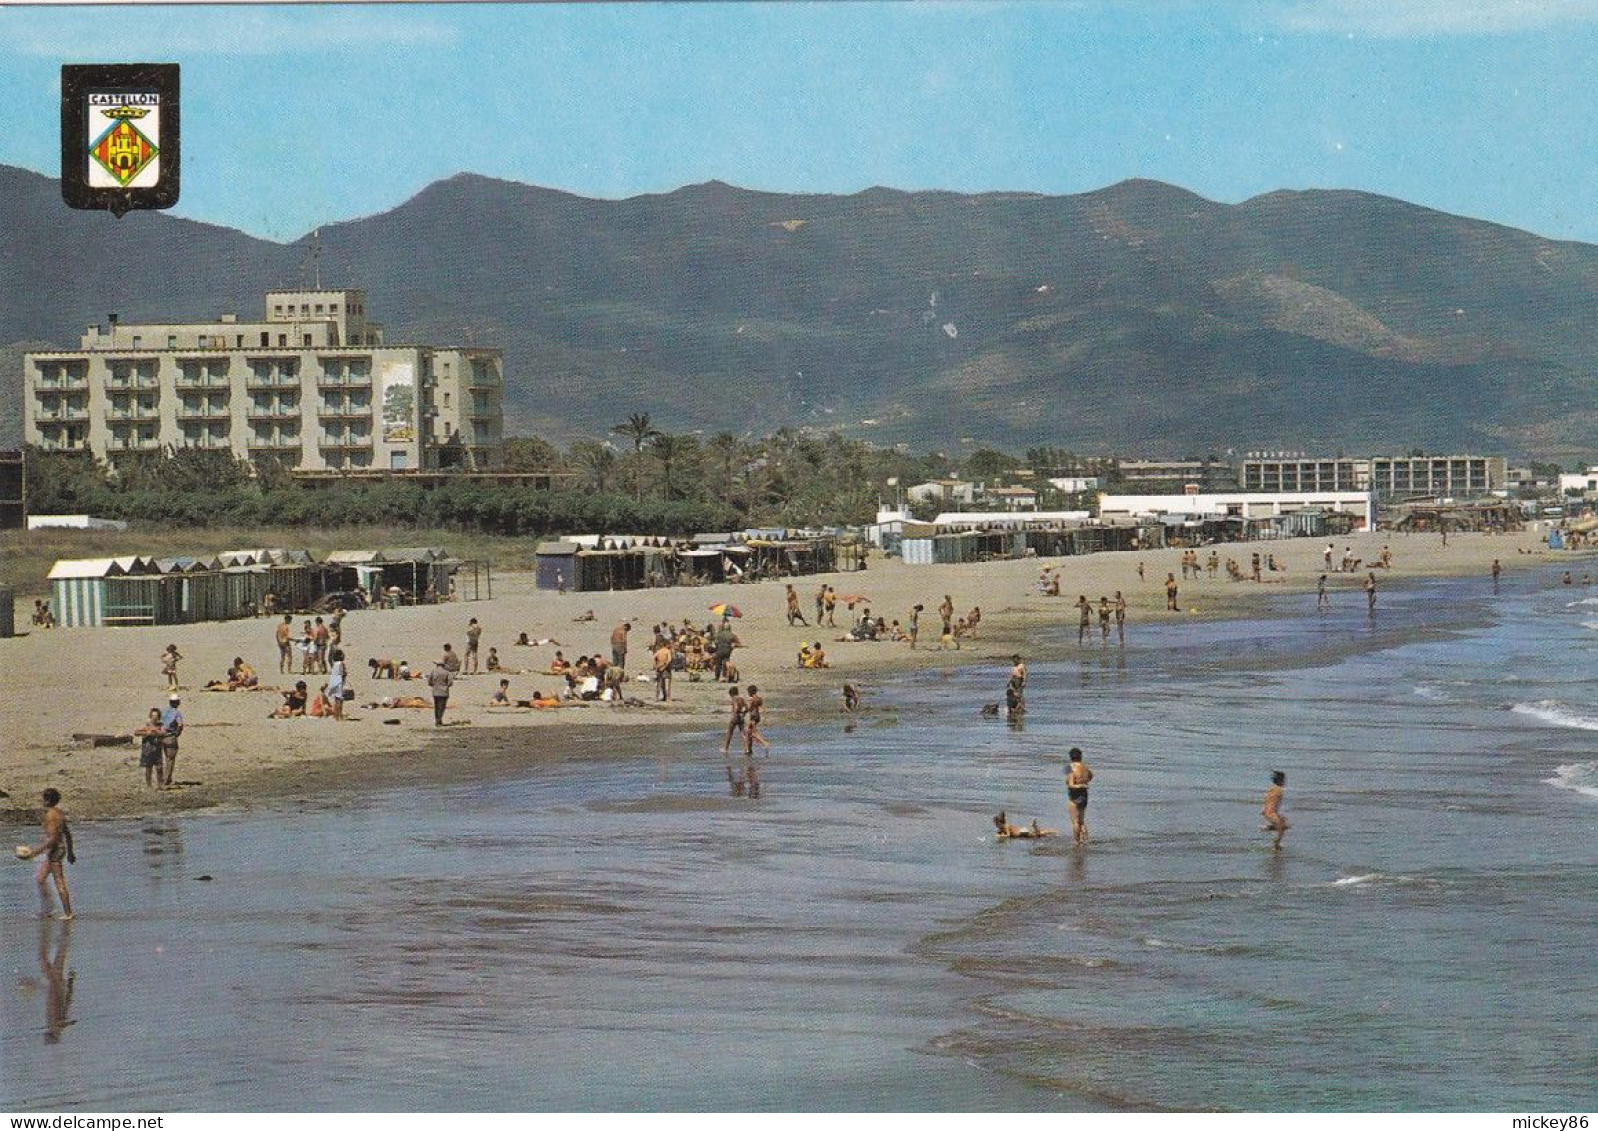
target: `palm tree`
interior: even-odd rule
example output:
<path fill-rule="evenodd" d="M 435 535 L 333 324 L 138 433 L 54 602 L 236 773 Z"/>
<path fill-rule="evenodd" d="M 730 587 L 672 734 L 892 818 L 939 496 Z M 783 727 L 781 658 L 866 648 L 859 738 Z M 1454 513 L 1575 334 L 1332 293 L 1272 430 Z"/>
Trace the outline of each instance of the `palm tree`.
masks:
<path fill-rule="evenodd" d="M 673 498 L 674 490 L 672 479 L 672 470 L 674 465 L 679 463 L 693 452 L 697 445 L 693 437 L 666 433 L 657 431 L 652 438 L 650 446 L 653 453 L 661 461 L 665 499 L 669 501 Z"/>
<path fill-rule="evenodd" d="M 584 473 L 586 480 L 598 494 L 606 491 L 609 478 L 616 466 L 615 452 L 606 444 L 590 441 L 584 441 L 572 445 L 570 456 L 571 462 Z"/>
<path fill-rule="evenodd" d="M 633 441 L 636 456 L 640 455 L 645 444 L 662 434 L 659 429 L 653 427 L 649 413 L 633 413 L 623 422 L 612 427 L 612 433 L 626 437 Z M 634 478 L 637 497 L 641 500 L 641 477 L 635 468 Z"/>

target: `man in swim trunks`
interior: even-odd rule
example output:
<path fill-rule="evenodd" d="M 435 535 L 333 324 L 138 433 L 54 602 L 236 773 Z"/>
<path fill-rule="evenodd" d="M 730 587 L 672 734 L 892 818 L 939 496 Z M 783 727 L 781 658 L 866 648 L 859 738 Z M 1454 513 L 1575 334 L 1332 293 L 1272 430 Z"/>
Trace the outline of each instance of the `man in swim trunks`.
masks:
<path fill-rule="evenodd" d="M 280 673 L 285 674 L 292 673 L 293 669 L 292 642 L 293 638 L 292 621 L 292 614 L 285 614 L 282 621 L 276 628 L 275 635 L 280 657 Z"/>
<path fill-rule="evenodd" d="M 671 696 L 673 649 L 662 637 L 660 644 L 654 651 L 652 659 L 657 691 L 658 701 L 669 701 Z"/>
<path fill-rule="evenodd" d="M 747 704 L 740 693 L 739 688 L 735 686 L 728 689 L 731 713 L 724 740 L 723 751 L 724 756 L 729 753 L 732 740 L 734 734 L 744 729 L 747 710 Z"/>
<path fill-rule="evenodd" d="M 464 661 L 464 672 L 471 674 L 477 674 L 479 670 L 479 647 L 482 629 L 477 619 L 473 617 L 469 621 L 466 632 L 467 640 Z"/>
<path fill-rule="evenodd" d="M 1069 767 L 1066 779 L 1074 844 L 1084 844 L 1088 838 L 1085 816 L 1088 803 L 1088 788 L 1094 774 L 1083 760 L 1083 752 L 1074 746 L 1069 753 Z"/>
<path fill-rule="evenodd" d="M 612 655 L 612 665 L 625 672 L 628 639 L 631 629 L 631 622 L 624 622 L 614 627 L 610 640 Z"/>
<path fill-rule="evenodd" d="M 1168 611 L 1179 611 L 1178 601 L 1177 601 L 1179 589 L 1174 573 L 1169 572 L 1165 584 Z"/>
<path fill-rule="evenodd" d="M 36 882 L 39 893 L 42 919 L 52 916 L 52 902 L 48 886 L 52 877 L 62 906 L 61 920 L 68 921 L 74 918 L 68 887 L 64 875 L 64 864 L 76 861 L 71 834 L 63 812 L 58 808 L 61 796 L 55 788 L 46 788 L 41 794 L 45 808 L 42 821 L 46 839 L 39 846 L 28 850 L 27 858 L 43 857 L 36 873 Z"/>
<path fill-rule="evenodd" d="M 1122 591 L 1116 590 L 1114 601 L 1114 617 L 1119 641 L 1124 644 L 1124 627 L 1126 615 L 1126 602 Z"/>
<path fill-rule="evenodd" d="M 1077 605 L 1079 616 L 1079 627 L 1078 640 L 1079 646 L 1083 644 L 1090 624 L 1091 616 L 1091 606 L 1085 595 L 1079 594 Z"/>
<path fill-rule="evenodd" d="M 1285 772 L 1275 770 L 1272 774 L 1272 784 L 1266 792 L 1262 808 L 1262 816 L 1264 820 L 1264 831 L 1275 831 L 1274 850 L 1280 850 L 1283 836 L 1290 826 L 1280 810 L 1285 786 Z"/>

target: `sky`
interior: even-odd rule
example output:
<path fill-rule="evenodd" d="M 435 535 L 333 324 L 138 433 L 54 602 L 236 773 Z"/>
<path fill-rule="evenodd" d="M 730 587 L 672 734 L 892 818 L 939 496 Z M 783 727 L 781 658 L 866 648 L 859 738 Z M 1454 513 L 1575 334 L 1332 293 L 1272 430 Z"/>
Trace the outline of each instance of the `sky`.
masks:
<path fill-rule="evenodd" d="M 0 162 L 59 176 L 59 68 L 64 62 L 179 62 L 183 97 L 182 197 L 172 214 L 292 241 L 316 226 L 389 210 L 436 180 L 466 171 L 611 199 L 715 179 L 768 191 L 850 193 L 869 187 L 1077 193 L 1135 177 L 1159 179 L 1226 203 L 1285 187 L 1365 190 L 1562 239 L 1598 240 L 1598 0 L 985 0 L 981 2 L 843 3 L 815 0 L 753 4 L 485 4 L 0 7 Z"/>

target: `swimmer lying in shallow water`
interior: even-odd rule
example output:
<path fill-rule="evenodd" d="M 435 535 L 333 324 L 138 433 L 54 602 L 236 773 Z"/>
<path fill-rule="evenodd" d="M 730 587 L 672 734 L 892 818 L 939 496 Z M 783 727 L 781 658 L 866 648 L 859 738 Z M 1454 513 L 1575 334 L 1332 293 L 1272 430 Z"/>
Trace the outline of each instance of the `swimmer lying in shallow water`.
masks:
<path fill-rule="evenodd" d="M 993 818 L 998 839 L 1037 839 L 1058 836 L 1058 830 L 1040 827 L 1039 823 L 1035 818 L 1030 826 L 1013 826 L 1008 823 L 1006 813 L 1002 811 Z"/>

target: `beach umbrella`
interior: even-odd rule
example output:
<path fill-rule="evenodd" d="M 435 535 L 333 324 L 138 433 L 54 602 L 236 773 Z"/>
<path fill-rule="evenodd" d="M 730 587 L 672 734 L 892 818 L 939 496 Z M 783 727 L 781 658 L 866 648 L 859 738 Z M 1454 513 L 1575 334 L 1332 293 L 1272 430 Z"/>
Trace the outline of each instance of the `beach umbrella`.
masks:
<path fill-rule="evenodd" d="M 731 604 L 723 602 L 714 604 L 709 606 L 709 610 L 715 615 L 725 618 L 732 617 L 737 617 L 741 618 L 743 614 L 737 607 Z"/>

